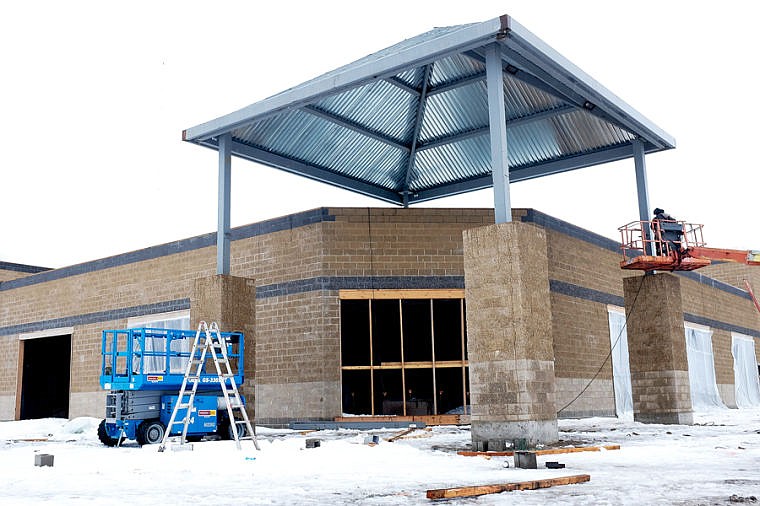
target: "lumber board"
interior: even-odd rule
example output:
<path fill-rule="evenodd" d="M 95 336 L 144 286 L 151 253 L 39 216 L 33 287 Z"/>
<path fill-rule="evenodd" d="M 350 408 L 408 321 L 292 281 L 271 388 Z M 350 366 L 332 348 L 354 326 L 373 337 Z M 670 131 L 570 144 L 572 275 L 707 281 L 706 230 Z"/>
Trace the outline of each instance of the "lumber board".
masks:
<path fill-rule="evenodd" d="M 386 441 L 391 442 L 395 441 L 400 438 L 418 429 L 416 427 L 412 427 L 401 431 L 386 439 Z"/>
<path fill-rule="evenodd" d="M 427 490 L 426 495 L 428 499 L 444 499 L 460 497 L 470 497 L 517 490 L 533 490 L 555 486 L 581 483 L 590 481 L 590 475 L 585 474 L 537 480 L 499 484 L 457 487 L 453 488 Z"/>
<path fill-rule="evenodd" d="M 605 445 L 603 446 L 581 447 L 557 448 L 534 450 L 532 451 L 538 456 L 543 455 L 564 454 L 582 452 L 597 452 L 603 450 L 619 450 L 621 445 Z M 484 452 L 474 451 L 458 451 L 457 454 L 463 456 L 513 456 L 514 452 L 512 451 L 488 451 Z"/>

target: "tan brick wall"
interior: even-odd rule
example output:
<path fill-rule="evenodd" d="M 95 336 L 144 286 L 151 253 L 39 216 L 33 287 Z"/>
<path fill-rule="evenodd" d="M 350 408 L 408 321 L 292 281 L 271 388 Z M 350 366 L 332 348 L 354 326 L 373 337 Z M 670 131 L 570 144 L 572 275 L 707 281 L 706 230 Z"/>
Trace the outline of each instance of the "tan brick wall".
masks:
<path fill-rule="evenodd" d="M 294 227 L 231 242 L 231 275 L 256 279 L 257 289 L 292 281 L 329 276 L 463 276 L 462 230 L 493 223 L 492 209 L 382 209 L 342 208 L 328 210 L 335 220 Z M 216 268 L 215 247 L 208 247 L 0 292 L 0 327 L 190 298 L 194 279 L 214 275 Z M 320 290 L 256 298 L 257 384 L 264 385 L 293 385 L 294 391 L 306 391 L 309 384 L 319 392 L 325 416 L 339 415 L 339 321 L 337 291 Z M 609 350 L 609 331 L 605 304 L 553 292 L 546 303 L 551 306 L 556 376 L 572 382 L 591 379 Z M 551 229 L 545 229 L 549 278 L 622 298 L 622 278 L 631 274 L 618 268 L 620 255 Z M 75 326 L 72 341 L 72 414 L 102 415 L 87 411 L 99 397 L 100 330 L 126 327 L 126 319 Z M 760 320 L 748 301 L 688 280 L 684 281 L 684 312 L 760 329 Z M 18 335 L 0 336 L 0 344 L 6 352 L 0 358 L 0 419 L 14 416 L 6 406 L 15 406 L 18 348 Z M 734 382 L 729 332 L 713 329 L 718 383 L 727 384 Z M 610 365 L 605 365 L 593 390 L 601 393 L 611 377 Z M 611 400 L 601 402 L 599 414 L 609 412 Z M 517 219 L 528 214 L 523 209 L 512 213 Z M 561 396 L 571 395 L 568 387 Z"/>
<path fill-rule="evenodd" d="M 30 275 L 31 274 L 10 270 L 0 269 L 0 282 L 7 281 L 23 277 Z"/>

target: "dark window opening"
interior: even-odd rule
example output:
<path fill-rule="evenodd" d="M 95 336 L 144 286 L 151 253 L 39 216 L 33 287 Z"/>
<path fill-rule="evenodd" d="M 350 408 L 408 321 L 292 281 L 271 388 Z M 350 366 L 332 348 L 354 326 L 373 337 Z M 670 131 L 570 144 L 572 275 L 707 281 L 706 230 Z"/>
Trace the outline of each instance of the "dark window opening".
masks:
<path fill-rule="evenodd" d="M 23 350 L 22 383 L 20 406 L 20 419 L 34 419 L 51 417 L 58 418 L 69 418 L 69 394 L 71 346 L 71 335 L 31 339 L 22 341 Z"/>
<path fill-rule="evenodd" d="M 374 365 L 381 365 L 386 362 L 395 363 L 401 363 L 401 338 L 399 304 L 399 300 L 372 300 L 372 347 L 374 358 Z M 363 365 L 370 365 L 368 362 Z"/>
<path fill-rule="evenodd" d="M 403 338 L 404 362 L 432 361 L 431 313 L 430 300 L 402 300 L 401 305 L 403 324 Z"/>
<path fill-rule="evenodd" d="M 372 409 L 371 402 L 371 370 L 342 370 L 343 397 L 343 413 L 362 414 L 369 415 Z"/>
<path fill-rule="evenodd" d="M 360 415 L 425 415 L 467 413 L 467 370 L 464 316 L 464 301 L 460 299 L 345 299 L 341 301 L 342 404 L 344 413 Z"/>
<path fill-rule="evenodd" d="M 341 314 L 343 315 L 341 321 L 341 358 L 343 366 L 366 365 L 370 363 L 369 311 L 369 300 L 343 300 L 341 303 Z"/>
<path fill-rule="evenodd" d="M 462 320 L 463 314 L 462 300 L 439 299 L 433 301 L 433 315 L 435 338 L 435 357 L 436 361 L 449 361 L 462 360 L 462 356 L 463 336 L 462 332 L 463 322 Z"/>
<path fill-rule="evenodd" d="M 433 384 L 433 371 L 431 367 L 430 369 L 409 369 L 405 370 L 406 401 L 406 416 L 430 415 L 435 414 L 433 408 L 433 397 L 434 393 Z"/>
<path fill-rule="evenodd" d="M 436 376 L 436 389 L 438 413 L 443 414 L 451 413 L 454 414 L 465 414 L 464 407 L 464 398 L 463 393 L 467 379 L 467 375 L 463 373 L 462 368 L 437 368 L 435 372 Z"/>
<path fill-rule="evenodd" d="M 379 415 L 403 415 L 403 397 L 402 374 L 401 369 L 388 369 L 384 370 L 375 370 L 375 393 L 374 397 L 375 403 L 375 409 L 374 414 Z"/>

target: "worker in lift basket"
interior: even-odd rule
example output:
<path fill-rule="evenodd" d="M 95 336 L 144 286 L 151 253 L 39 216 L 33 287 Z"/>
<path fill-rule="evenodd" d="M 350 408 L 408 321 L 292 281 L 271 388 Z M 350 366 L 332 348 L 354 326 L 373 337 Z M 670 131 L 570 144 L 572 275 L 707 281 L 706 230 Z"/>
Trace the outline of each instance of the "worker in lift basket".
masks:
<path fill-rule="evenodd" d="M 683 232 L 681 225 L 675 221 L 677 220 L 667 213 L 661 208 L 655 208 L 651 226 L 654 233 L 654 240 L 662 239 L 662 242 L 655 242 L 658 255 L 667 255 L 670 250 L 679 252 L 681 248 L 681 239 Z M 666 243 L 669 248 L 665 248 Z"/>

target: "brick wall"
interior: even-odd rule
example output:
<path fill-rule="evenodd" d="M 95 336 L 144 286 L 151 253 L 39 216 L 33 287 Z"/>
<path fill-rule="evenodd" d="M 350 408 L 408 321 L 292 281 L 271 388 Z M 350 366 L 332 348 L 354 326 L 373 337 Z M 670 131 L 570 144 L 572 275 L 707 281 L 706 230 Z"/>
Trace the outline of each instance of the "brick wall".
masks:
<path fill-rule="evenodd" d="M 231 250 L 231 274 L 256 280 L 256 319 L 257 385 L 270 391 L 271 410 L 257 397 L 257 416 L 272 419 L 331 417 L 340 412 L 339 316 L 338 289 L 347 288 L 463 288 L 462 230 L 493 223 L 493 211 L 482 209 L 384 209 L 344 208 L 313 210 L 234 229 Z M 72 348 L 71 415 L 101 416 L 100 400 L 103 396 L 98 384 L 101 329 L 125 327 L 127 317 L 189 308 L 193 280 L 215 274 L 215 234 L 209 234 L 62 269 L 34 273 L 0 282 L 0 344 L 6 352 L 0 358 L 0 419 L 13 418 L 18 367 L 18 336 L 22 333 L 58 327 L 73 327 Z M 610 349 L 606 304 L 622 305 L 622 277 L 630 274 L 619 269 L 615 243 L 533 210 L 514 210 L 514 218 L 546 228 L 551 303 L 558 408 L 577 394 L 577 386 L 593 377 Z M 695 278 L 684 278 L 684 311 L 713 328 L 718 382 L 733 383 L 729 328 L 720 328 L 715 322 L 727 322 L 760 335 L 760 321 L 748 299 L 709 286 Z M 614 407 L 609 364 L 604 365 L 597 381 L 565 414 L 609 414 Z"/>

